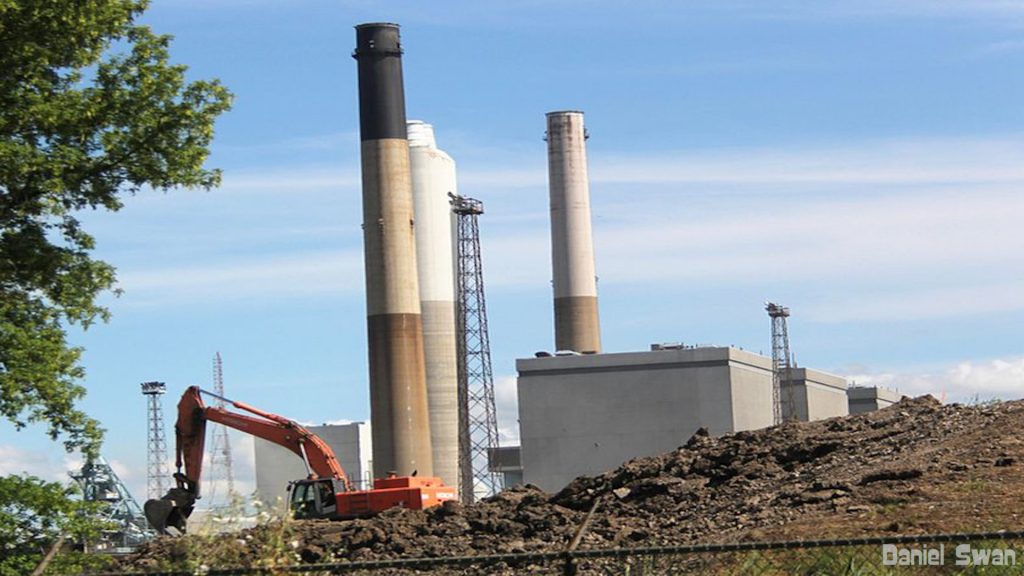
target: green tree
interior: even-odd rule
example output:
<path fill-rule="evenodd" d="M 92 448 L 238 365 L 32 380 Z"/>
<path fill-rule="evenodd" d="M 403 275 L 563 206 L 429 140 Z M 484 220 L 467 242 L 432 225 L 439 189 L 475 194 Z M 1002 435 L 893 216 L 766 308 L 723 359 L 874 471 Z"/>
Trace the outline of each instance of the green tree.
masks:
<path fill-rule="evenodd" d="M 64 440 L 65 448 L 95 452 L 102 437 L 101 426 L 75 405 L 86 392 L 77 382 L 84 374 L 79 362 L 81 350 L 68 344 L 65 329 L 70 323 L 85 327 L 108 318 L 108 311 L 97 303 L 98 295 L 115 289 L 115 268 L 90 256 L 95 240 L 82 229 L 76 215 L 87 209 L 119 210 L 125 196 L 147 188 L 164 191 L 178 187 L 209 188 L 219 185 L 220 172 L 204 168 L 216 117 L 229 108 L 231 94 L 216 81 L 186 81 L 186 67 L 169 63 L 169 39 L 136 22 L 147 6 L 147 0 L 0 0 L 0 413 L 18 429 L 33 421 L 46 424 L 51 438 Z"/>
<path fill-rule="evenodd" d="M 75 489 L 32 477 L 9 476 L 0 478 L 0 576 L 21 576 L 31 573 L 54 544 L 63 536 L 69 548 L 72 542 L 87 542 L 97 537 L 103 525 L 100 503 L 83 501 L 74 498 Z M 66 552 L 55 557 L 46 573 L 61 574 L 76 573 L 85 568 L 101 564 L 103 559 L 82 554 Z"/>

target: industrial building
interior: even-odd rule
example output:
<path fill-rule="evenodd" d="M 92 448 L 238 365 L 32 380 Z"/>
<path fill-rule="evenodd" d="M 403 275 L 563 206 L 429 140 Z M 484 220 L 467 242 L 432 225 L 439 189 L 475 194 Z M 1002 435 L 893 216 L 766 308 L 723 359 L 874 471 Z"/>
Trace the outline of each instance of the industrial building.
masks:
<path fill-rule="evenodd" d="M 548 490 L 558 490 L 578 475 L 602 473 L 634 457 L 654 455 L 677 448 L 702 426 L 715 435 L 773 425 L 771 359 L 731 347 L 665 349 L 643 352 L 541 357 L 517 360 L 520 432 L 524 481 Z"/>
<path fill-rule="evenodd" d="M 365 489 L 372 487 L 372 442 L 371 425 L 367 422 L 357 422 L 349 424 L 335 425 L 309 426 L 308 430 L 322 439 L 330 446 L 354 488 Z M 254 436 L 254 452 L 256 479 L 256 499 L 272 507 L 287 501 L 287 487 L 289 482 L 308 477 L 302 459 L 287 449 Z"/>
<path fill-rule="evenodd" d="M 523 481 L 556 492 L 577 476 L 599 474 L 635 457 L 656 455 L 679 447 L 700 427 L 715 435 L 772 426 L 774 420 L 772 401 L 772 359 L 732 347 L 654 346 L 650 352 L 613 353 L 589 355 L 560 355 L 517 360 L 519 411 Z M 811 369 L 793 368 L 791 384 L 785 386 L 783 400 L 792 395 L 797 420 L 817 419 L 847 415 L 846 382 L 842 378 Z"/>
<path fill-rule="evenodd" d="M 848 415 L 850 411 L 847 396 L 847 381 L 842 377 L 807 368 L 789 368 L 783 381 L 781 391 L 781 407 L 784 420 L 809 421 Z"/>
<path fill-rule="evenodd" d="M 521 450 L 520 446 L 503 446 L 490 450 L 488 454 L 488 460 L 489 468 L 502 476 L 502 486 L 509 487 L 523 483 L 523 469 L 521 461 Z"/>
<path fill-rule="evenodd" d="M 894 391 L 879 387 L 871 387 L 851 386 L 847 391 L 849 414 L 856 414 L 881 409 L 900 401 L 902 395 Z"/>

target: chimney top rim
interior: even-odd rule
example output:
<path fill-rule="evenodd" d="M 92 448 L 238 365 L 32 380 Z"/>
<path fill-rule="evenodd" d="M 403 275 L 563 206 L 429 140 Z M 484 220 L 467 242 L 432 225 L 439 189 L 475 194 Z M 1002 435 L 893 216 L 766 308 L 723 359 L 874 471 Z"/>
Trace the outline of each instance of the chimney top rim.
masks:
<path fill-rule="evenodd" d="M 370 22 L 370 23 L 357 24 L 354 28 L 358 30 L 365 28 L 400 28 L 400 25 L 396 23 L 386 22 Z"/>

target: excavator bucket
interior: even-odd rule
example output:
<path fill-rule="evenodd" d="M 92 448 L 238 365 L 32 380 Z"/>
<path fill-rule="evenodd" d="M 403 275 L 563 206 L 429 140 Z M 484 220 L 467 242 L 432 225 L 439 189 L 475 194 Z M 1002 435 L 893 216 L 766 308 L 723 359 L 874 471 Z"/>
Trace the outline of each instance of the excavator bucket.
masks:
<path fill-rule="evenodd" d="M 161 499 L 148 500 L 143 506 L 144 514 L 151 527 L 162 534 L 175 535 L 183 535 L 186 531 L 187 519 L 194 507 L 195 498 L 187 491 L 181 488 L 173 488 Z M 173 532 L 168 529 L 174 528 Z"/>

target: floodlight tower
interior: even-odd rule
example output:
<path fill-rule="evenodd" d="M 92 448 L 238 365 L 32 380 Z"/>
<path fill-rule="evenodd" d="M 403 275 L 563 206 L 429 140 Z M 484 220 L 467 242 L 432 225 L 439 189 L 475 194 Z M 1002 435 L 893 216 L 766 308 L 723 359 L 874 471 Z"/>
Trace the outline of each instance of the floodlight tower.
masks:
<path fill-rule="evenodd" d="M 463 503 L 473 503 L 479 490 L 482 496 L 495 494 L 503 488 L 503 480 L 500 474 L 490 469 L 489 456 L 499 445 L 488 329 L 478 223 L 478 216 L 483 213 L 482 201 L 449 193 L 453 211 L 457 217 L 457 332 L 460 498 Z"/>
<path fill-rule="evenodd" d="M 209 496 L 209 504 L 211 508 L 215 508 L 219 505 L 230 506 L 235 496 L 233 477 L 233 464 L 227 428 L 216 423 L 213 427 L 212 440 L 212 449 L 210 453 L 210 473 L 207 478 L 207 486 L 206 491 Z M 216 406 L 225 409 L 222 358 L 218 351 L 213 360 L 213 386 L 217 397 Z M 227 502 L 217 502 L 217 488 L 222 482 L 226 487 Z"/>
<path fill-rule="evenodd" d="M 790 311 L 787 307 L 767 301 L 765 308 L 771 320 L 772 356 L 773 386 L 772 391 L 773 419 L 775 424 L 781 424 L 787 416 L 791 419 L 796 417 L 792 386 L 789 384 L 792 365 L 792 358 L 789 341 L 787 319 L 790 315 Z M 784 412 L 782 402 L 782 387 L 787 387 L 787 406 Z"/>
<path fill-rule="evenodd" d="M 164 494 L 164 480 L 167 475 L 165 465 L 167 457 L 166 440 L 161 401 L 161 397 L 166 391 L 166 383 L 153 381 L 140 384 L 144 395 L 148 397 L 148 442 L 147 491 L 149 499 L 160 499 Z"/>

